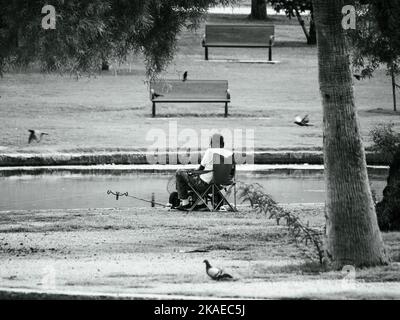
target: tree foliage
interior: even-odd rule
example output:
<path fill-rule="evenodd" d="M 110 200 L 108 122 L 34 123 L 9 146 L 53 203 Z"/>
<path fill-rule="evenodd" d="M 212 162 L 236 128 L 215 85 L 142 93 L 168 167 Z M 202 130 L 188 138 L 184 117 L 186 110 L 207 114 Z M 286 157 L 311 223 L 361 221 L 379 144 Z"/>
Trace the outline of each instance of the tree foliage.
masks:
<path fill-rule="evenodd" d="M 400 2 L 397 0 L 368 0 L 366 4 L 357 3 L 357 27 L 355 31 L 350 33 L 353 52 L 353 64 L 359 71 L 362 77 L 371 77 L 373 73 L 381 64 L 385 64 L 390 72 L 399 73 L 400 59 Z"/>
<path fill-rule="evenodd" d="M 383 1 L 379 0 L 360 0 L 357 4 L 357 29 L 353 32 L 349 32 L 353 50 L 352 57 L 352 62 L 355 69 L 360 74 L 360 78 L 371 77 L 376 69 L 382 65 L 386 65 L 388 75 L 392 77 L 392 86 L 394 111 L 397 111 L 396 90 L 400 87 L 396 82 L 396 77 L 400 72 L 400 21 L 399 17 L 400 13 L 400 2 L 397 0 L 387 0 Z"/>
<path fill-rule="evenodd" d="M 307 11 L 312 9 L 312 1 L 310 0 L 269 0 L 274 9 L 275 10 L 279 12 L 280 11 L 284 11 L 288 17 L 295 17 L 295 11 L 298 10 L 298 11 L 303 13 Z"/>
<path fill-rule="evenodd" d="M 92 72 L 100 68 L 102 61 L 112 59 L 124 60 L 131 52 L 140 52 L 144 54 L 146 61 L 146 66 L 149 74 L 160 72 L 172 60 L 176 48 L 177 34 L 184 28 L 196 28 L 209 7 L 217 5 L 225 5 L 234 4 L 238 0 L 89 0 L 85 1 L 73 0 L 53 0 L 51 4 L 56 8 L 56 30 L 44 30 L 41 26 L 41 21 L 44 15 L 40 12 L 47 1 L 41 0 L 0 0 L 0 72 L 4 72 L 9 67 L 25 67 L 31 63 L 38 63 L 44 72 Z"/>

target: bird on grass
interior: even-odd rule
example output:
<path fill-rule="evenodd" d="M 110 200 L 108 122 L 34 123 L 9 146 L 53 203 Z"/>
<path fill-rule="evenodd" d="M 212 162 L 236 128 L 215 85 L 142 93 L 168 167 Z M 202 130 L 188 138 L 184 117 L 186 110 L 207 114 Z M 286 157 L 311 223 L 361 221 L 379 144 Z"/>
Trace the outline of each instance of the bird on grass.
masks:
<path fill-rule="evenodd" d="M 309 116 L 307 115 L 303 118 L 302 118 L 299 116 L 298 115 L 295 119 L 295 122 L 294 123 L 299 126 L 311 126 L 313 125 L 309 124 Z"/>
<path fill-rule="evenodd" d="M 227 279 L 233 279 L 233 278 L 230 274 L 226 273 L 221 269 L 214 267 L 212 267 L 208 260 L 204 260 L 203 263 L 205 263 L 206 267 L 206 272 L 208 276 L 212 279 L 217 281 Z"/>
<path fill-rule="evenodd" d="M 30 133 L 28 140 L 28 142 L 29 144 L 35 141 L 39 144 L 45 135 L 49 135 L 48 133 L 42 132 L 35 130 L 29 129 L 31 130 L 28 130 Z"/>
<path fill-rule="evenodd" d="M 188 71 L 185 71 L 183 75 L 183 82 L 185 82 L 187 80 L 188 76 Z"/>

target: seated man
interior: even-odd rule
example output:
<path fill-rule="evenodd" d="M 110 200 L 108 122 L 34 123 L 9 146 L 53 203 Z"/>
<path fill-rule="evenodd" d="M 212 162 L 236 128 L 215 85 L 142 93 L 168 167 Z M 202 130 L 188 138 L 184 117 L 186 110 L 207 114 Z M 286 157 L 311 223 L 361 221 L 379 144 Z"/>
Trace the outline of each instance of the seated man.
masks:
<path fill-rule="evenodd" d="M 222 135 L 218 134 L 214 134 L 211 139 L 210 144 L 210 148 L 206 150 L 205 154 L 198 169 L 200 171 L 206 171 L 202 174 L 194 174 L 190 171 L 184 170 L 178 170 L 176 174 L 176 186 L 181 204 L 176 209 L 185 210 L 190 208 L 188 191 L 190 190 L 189 184 L 201 194 L 205 192 L 213 178 L 214 154 L 220 155 L 226 158 L 229 157 L 233 157 L 233 152 L 224 148 L 224 139 Z"/>

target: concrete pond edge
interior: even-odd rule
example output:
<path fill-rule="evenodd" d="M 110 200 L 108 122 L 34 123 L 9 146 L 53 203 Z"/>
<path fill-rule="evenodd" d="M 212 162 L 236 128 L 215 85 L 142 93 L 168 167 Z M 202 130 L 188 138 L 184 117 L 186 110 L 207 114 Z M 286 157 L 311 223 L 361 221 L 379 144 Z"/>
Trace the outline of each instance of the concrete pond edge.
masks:
<path fill-rule="evenodd" d="M 182 153 L 166 152 L 155 155 L 144 152 L 106 152 L 57 153 L 4 153 L 0 154 L 0 167 L 46 166 L 57 166 L 98 165 L 104 165 L 109 164 L 122 165 L 181 164 L 175 160 L 179 159 Z M 323 165 L 323 151 L 294 151 L 288 150 L 286 151 L 255 151 L 250 158 L 252 163 L 258 165 L 300 164 Z M 373 166 L 379 166 L 388 165 L 387 160 L 382 156 L 375 153 L 367 152 L 366 155 L 368 165 Z M 200 163 L 202 152 L 195 152 L 190 155 L 191 159 L 198 159 L 198 163 Z M 166 163 L 150 163 L 148 159 L 158 159 L 164 159 Z M 190 162 L 186 164 L 194 164 Z"/>

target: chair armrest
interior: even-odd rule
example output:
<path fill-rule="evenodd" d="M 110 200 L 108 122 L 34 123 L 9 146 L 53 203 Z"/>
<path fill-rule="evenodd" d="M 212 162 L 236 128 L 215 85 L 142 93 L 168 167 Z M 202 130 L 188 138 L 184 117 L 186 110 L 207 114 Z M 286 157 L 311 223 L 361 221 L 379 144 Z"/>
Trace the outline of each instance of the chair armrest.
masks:
<path fill-rule="evenodd" d="M 193 175 L 199 175 L 207 173 L 213 172 L 213 170 L 191 170 L 189 173 Z"/>

